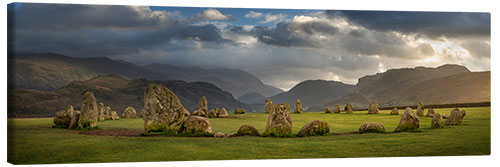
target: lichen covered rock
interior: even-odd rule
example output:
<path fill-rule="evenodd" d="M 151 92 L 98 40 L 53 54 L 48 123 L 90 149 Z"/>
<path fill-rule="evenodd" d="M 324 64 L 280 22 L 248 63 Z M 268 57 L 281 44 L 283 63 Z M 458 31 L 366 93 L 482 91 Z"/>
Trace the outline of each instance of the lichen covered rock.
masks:
<path fill-rule="evenodd" d="M 218 115 L 219 118 L 224 118 L 228 117 L 228 114 L 226 109 L 225 108 L 221 108 L 223 109 L 219 110 Z"/>
<path fill-rule="evenodd" d="M 359 133 L 384 133 L 386 131 L 384 125 L 381 123 L 364 123 L 366 124 L 362 124 L 359 129 Z"/>
<path fill-rule="evenodd" d="M 399 115 L 399 112 L 397 108 L 395 106 L 390 113 L 390 115 Z"/>
<path fill-rule="evenodd" d="M 75 110 L 71 118 L 71 121 L 69 125 L 68 129 L 73 129 L 77 127 L 78 127 L 78 122 L 81 112 L 79 110 Z"/>
<path fill-rule="evenodd" d="M 119 120 L 120 118 L 118 115 L 116 111 L 111 111 L 111 120 Z"/>
<path fill-rule="evenodd" d="M 236 108 L 234 112 L 234 114 L 245 114 L 246 111 L 242 108 Z"/>
<path fill-rule="evenodd" d="M 207 117 L 207 114 L 202 110 L 196 110 L 194 111 L 193 111 L 192 115 L 195 116 Z"/>
<path fill-rule="evenodd" d="M 295 108 L 294 112 L 297 113 L 302 113 L 302 107 L 300 99 L 297 99 L 296 102 Z"/>
<path fill-rule="evenodd" d="M 452 110 L 450 115 L 446 121 L 445 124 L 445 126 L 460 125 L 462 121 L 466 114 L 465 110 L 458 111 L 460 110 L 457 108 L 456 108 Z"/>
<path fill-rule="evenodd" d="M 269 113 L 270 111 L 271 104 L 273 104 L 273 103 L 270 99 L 266 99 L 265 102 L 265 113 Z"/>
<path fill-rule="evenodd" d="M 331 109 L 329 107 L 325 107 L 325 113 L 332 113 Z"/>
<path fill-rule="evenodd" d="M 181 132 L 185 133 L 200 134 L 212 134 L 212 128 L 209 122 L 208 118 L 196 116 L 191 116 L 183 123 L 182 127 Z"/>
<path fill-rule="evenodd" d="M 270 113 L 269 113 L 265 131 L 263 135 L 266 136 L 286 136 L 291 135 L 292 129 L 292 119 L 290 113 L 290 105 L 287 103 L 282 103 L 280 104 L 272 104 L 270 109 Z"/>
<path fill-rule="evenodd" d="M 368 114 L 379 114 L 378 104 L 374 101 L 371 101 L 373 102 L 369 105 Z"/>
<path fill-rule="evenodd" d="M 239 136 L 260 136 L 260 134 L 257 129 L 253 126 L 251 125 L 245 124 L 241 126 L 240 127 L 237 132 L 236 134 Z"/>
<path fill-rule="evenodd" d="M 159 132 L 178 133 L 180 130 L 184 122 L 188 119 L 189 113 L 183 106 L 177 96 L 167 88 L 157 84 L 149 84 L 145 91 L 144 98 L 144 109 L 142 113 L 143 118 L 144 122 L 144 126 L 145 132 Z"/>
<path fill-rule="evenodd" d="M 427 112 L 426 117 L 433 117 L 435 113 L 436 112 L 432 109 L 434 108 L 429 108 Z"/>
<path fill-rule="evenodd" d="M 352 114 L 353 113 L 353 109 L 351 104 L 349 103 L 347 103 L 344 109 L 344 110 L 346 113 L 347 114 Z"/>
<path fill-rule="evenodd" d="M 335 104 L 333 109 L 333 113 L 340 113 L 341 112 L 340 107 L 338 104 Z"/>
<path fill-rule="evenodd" d="M 314 121 L 308 123 L 301 128 L 297 135 L 299 137 L 312 136 L 316 136 L 328 134 L 330 131 L 329 125 L 327 122 L 318 120 L 314 120 Z"/>
<path fill-rule="evenodd" d="M 203 111 L 205 116 L 207 116 L 209 111 L 208 108 L 208 104 L 207 100 L 205 96 L 203 96 L 199 101 L 197 105 L 197 110 L 199 110 Z"/>
<path fill-rule="evenodd" d="M 218 115 L 216 111 L 218 110 L 211 109 L 208 113 L 208 117 L 211 118 L 217 118 Z"/>
<path fill-rule="evenodd" d="M 54 117 L 53 121 L 56 127 L 64 128 L 68 128 L 71 122 L 72 117 L 74 113 L 74 110 L 72 105 L 68 105 L 65 110 L 61 110 L 61 111 L 55 113 L 55 117 Z"/>
<path fill-rule="evenodd" d="M 225 134 L 222 132 L 218 132 L 214 134 L 214 137 L 218 138 L 225 137 Z"/>
<path fill-rule="evenodd" d="M 98 109 L 95 96 L 92 92 L 89 91 L 85 93 L 83 99 L 82 97 L 81 113 L 79 117 L 78 126 L 80 128 L 93 128 L 97 126 L 98 116 Z"/>
<path fill-rule="evenodd" d="M 136 110 L 132 107 L 127 107 L 123 112 L 121 118 L 136 118 Z"/>
<path fill-rule="evenodd" d="M 433 117 L 431 121 L 431 128 L 443 128 L 444 126 L 444 125 L 441 115 L 439 113 L 435 113 L 434 115 L 433 113 Z"/>
<path fill-rule="evenodd" d="M 395 132 L 406 131 L 413 131 L 418 129 L 419 127 L 419 120 L 418 116 L 414 113 L 410 107 L 407 107 L 406 110 L 402 116 L 400 121 L 396 129 L 395 128 Z"/>
<path fill-rule="evenodd" d="M 417 111 L 415 112 L 417 112 L 417 116 L 422 116 L 423 118 L 424 114 L 424 106 L 423 102 L 419 102 L 417 107 Z"/>
<path fill-rule="evenodd" d="M 105 108 L 104 103 L 100 102 L 99 104 L 98 102 L 98 121 L 104 121 L 105 119 L 105 113 L 104 115 Z"/>
<path fill-rule="evenodd" d="M 104 115 L 105 120 L 111 120 L 112 118 L 111 111 L 112 113 L 111 107 L 109 106 L 105 106 L 104 109 L 103 113 Z"/>

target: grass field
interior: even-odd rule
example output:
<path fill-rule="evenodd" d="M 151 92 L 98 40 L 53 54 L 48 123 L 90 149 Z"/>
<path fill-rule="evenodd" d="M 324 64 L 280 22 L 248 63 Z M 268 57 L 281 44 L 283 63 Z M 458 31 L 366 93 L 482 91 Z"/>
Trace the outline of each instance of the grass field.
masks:
<path fill-rule="evenodd" d="M 230 138 L 195 137 L 166 137 L 162 136 L 152 137 L 98 136 L 82 135 L 78 131 L 63 129 L 52 128 L 52 119 L 45 118 L 35 119 L 8 119 L 8 162 L 15 164 L 74 163 L 170 161 L 203 160 L 271 159 L 330 158 L 361 157 L 432 156 L 473 155 L 490 155 L 490 107 L 479 107 L 477 108 L 460 108 L 466 110 L 467 114 L 460 126 L 446 127 L 442 129 L 430 129 L 431 118 L 420 117 L 420 132 L 412 132 L 392 133 L 399 122 L 401 115 L 389 115 L 390 110 L 384 110 L 378 115 L 369 115 L 364 111 L 360 111 L 353 114 L 336 114 L 314 113 L 292 114 L 293 124 L 293 132 L 297 133 L 302 126 L 313 120 L 323 120 L 329 123 L 332 134 L 325 136 L 298 138 L 238 137 Z M 243 124 L 250 124 L 255 126 L 261 134 L 264 131 L 268 114 L 258 113 L 239 115 L 229 115 L 237 118 L 210 118 L 214 132 L 234 133 Z M 141 118 L 99 122 L 98 126 L 104 130 L 108 130 L 124 128 L 129 129 L 143 129 L 143 123 Z M 384 124 L 388 133 L 380 134 L 351 134 L 347 133 L 357 131 L 360 125 L 367 122 L 379 122 Z M 438 113 L 449 115 L 452 108 L 434 109 Z"/>

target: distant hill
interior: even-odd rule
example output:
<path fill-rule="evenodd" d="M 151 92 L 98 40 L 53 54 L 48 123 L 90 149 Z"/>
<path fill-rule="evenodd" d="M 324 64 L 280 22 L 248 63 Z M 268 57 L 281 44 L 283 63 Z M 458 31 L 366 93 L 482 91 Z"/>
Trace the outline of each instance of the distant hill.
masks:
<path fill-rule="evenodd" d="M 253 93 L 248 93 L 239 97 L 238 100 L 241 102 L 248 104 L 265 104 L 265 101 L 266 97 L 258 93 L 252 92 Z"/>
<path fill-rule="evenodd" d="M 219 68 L 210 70 L 197 67 L 183 68 L 165 64 L 150 64 L 143 67 L 149 70 L 171 77 L 175 79 L 187 81 L 203 81 L 213 83 L 219 87 L 227 91 L 232 93 L 235 97 L 239 97 L 245 94 L 255 92 L 260 94 L 266 97 L 272 96 L 283 92 L 281 89 L 266 85 L 259 79 L 251 74 L 241 70 L 235 69 Z"/>
<path fill-rule="evenodd" d="M 8 66 L 9 76 L 8 88 L 11 89 L 22 88 L 27 89 L 50 90 L 55 90 L 73 81 L 81 81 L 89 79 L 98 75 L 116 74 L 131 78 L 144 78 L 154 80 L 168 80 L 172 78 L 152 72 L 134 64 L 123 61 L 118 61 L 103 57 L 87 58 L 77 58 L 51 53 L 45 53 L 43 54 L 32 54 L 8 59 Z"/>
<path fill-rule="evenodd" d="M 349 93 L 354 89 L 354 85 L 350 85 L 335 81 L 315 80 L 307 80 L 298 84 L 288 91 L 269 98 L 275 103 L 280 103 L 287 102 L 294 105 L 297 99 L 300 99 L 303 107 L 313 106 L 320 105 L 324 104 L 330 100 L 336 99 L 341 97 Z"/>
<path fill-rule="evenodd" d="M 52 53 L 45 53 L 41 54 L 26 54 L 18 56 L 10 56 L 8 60 L 8 70 L 9 72 L 8 89 L 21 89 L 55 90 L 74 81 L 83 81 L 99 75 L 117 74 L 127 78 L 134 79 L 144 78 L 150 80 L 181 80 L 189 82 L 202 81 L 212 83 L 236 97 L 253 92 L 257 92 L 267 97 L 283 92 L 282 90 L 265 84 L 258 78 L 248 73 L 241 70 L 220 68 L 218 69 L 208 70 L 198 67 L 184 68 L 168 65 L 158 64 L 154 64 L 143 67 L 121 60 L 115 60 L 104 57 L 78 58 Z"/>
<path fill-rule="evenodd" d="M 47 116 L 51 116 L 56 112 L 63 109 L 70 104 L 74 105 L 78 109 L 81 104 L 81 99 L 84 93 L 89 90 L 94 93 L 98 101 L 110 106 L 120 114 L 128 106 L 133 106 L 139 113 L 143 106 L 143 101 L 144 91 L 148 84 L 155 83 L 165 86 L 174 92 L 180 99 L 182 104 L 191 112 L 195 110 L 196 104 L 202 96 L 206 96 L 208 101 L 209 108 L 220 108 L 225 107 L 230 113 L 234 108 L 241 107 L 249 110 L 253 110 L 253 108 L 234 99 L 231 94 L 210 83 L 202 82 L 186 82 L 177 80 L 165 81 L 154 81 L 143 79 L 129 79 L 116 75 L 100 75 L 88 80 L 82 81 L 74 81 L 57 90 L 49 91 L 29 89 L 8 89 L 8 111 L 11 116 L 16 113 L 21 114 L 39 114 L 42 112 Z"/>

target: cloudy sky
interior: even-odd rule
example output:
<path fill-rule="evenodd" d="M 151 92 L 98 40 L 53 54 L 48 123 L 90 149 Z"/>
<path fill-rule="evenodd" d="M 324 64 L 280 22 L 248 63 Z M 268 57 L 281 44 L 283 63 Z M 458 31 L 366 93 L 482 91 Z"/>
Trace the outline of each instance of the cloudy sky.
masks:
<path fill-rule="evenodd" d="M 199 66 L 206 68 L 231 68 L 244 70 L 257 76 L 265 83 L 287 90 L 303 80 L 312 79 L 334 80 L 356 85 L 358 78 L 395 68 L 423 66 L 432 67 L 450 63 L 463 65 L 473 71 L 490 70 L 490 14 L 486 13 L 363 11 L 255 9 L 223 8 L 202 8 L 88 5 L 42 4 L 17 3 L 8 6 L 8 40 L 9 52 L 54 52 L 76 57 L 93 57 L 102 56 L 129 61 L 141 65 L 156 63 L 170 64 L 183 67 Z"/>

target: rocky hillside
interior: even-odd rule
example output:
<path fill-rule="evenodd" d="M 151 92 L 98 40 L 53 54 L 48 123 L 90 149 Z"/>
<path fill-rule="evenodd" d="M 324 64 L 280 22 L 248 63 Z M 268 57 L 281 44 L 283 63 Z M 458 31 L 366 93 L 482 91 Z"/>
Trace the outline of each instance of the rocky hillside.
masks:
<path fill-rule="evenodd" d="M 331 100 L 339 98 L 349 93 L 354 89 L 354 85 L 350 85 L 335 81 L 315 80 L 308 80 L 300 83 L 293 87 L 290 91 L 279 94 L 269 98 L 275 103 L 280 103 L 287 102 L 290 104 L 295 104 L 296 100 L 300 99 L 303 107 L 313 106 L 317 105 L 321 105 Z"/>
<path fill-rule="evenodd" d="M 132 106 L 139 111 L 143 108 L 143 97 L 146 86 L 150 83 L 156 83 L 165 86 L 174 92 L 180 99 L 183 105 L 190 111 L 194 110 L 199 99 L 203 96 L 207 97 L 209 108 L 218 108 L 225 107 L 230 113 L 234 108 L 241 107 L 251 111 L 253 109 L 247 105 L 235 100 L 231 94 L 210 83 L 202 82 L 187 82 L 175 80 L 167 81 L 154 81 L 143 79 L 129 79 L 116 75 L 100 75 L 88 80 L 82 81 L 74 81 L 56 90 L 48 91 L 29 89 L 8 89 L 8 105 L 9 116 L 16 114 L 39 114 L 44 113 L 47 117 L 71 104 L 75 106 L 75 108 L 79 108 L 81 99 L 84 93 L 89 90 L 94 93 L 98 101 L 110 106 L 120 114 L 128 106 Z"/>
<path fill-rule="evenodd" d="M 252 92 L 253 93 L 248 93 L 239 97 L 238 100 L 241 102 L 248 104 L 265 104 L 265 101 L 266 97 L 258 93 Z"/>
<path fill-rule="evenodd" d="M 225 90 L 232 93 L 235 97 L 239 97 L 245 94 L 251 93 L 253 92 L 258 93 L 266 97 L 272 96 L 283 92 L 282 90 L 265 84 L 259 79 L 251 74 L 244 71 L 235 69 L 219 68 L 210 70 L 197 67 L 183 68 L 170 65 L 162 64 L 151 64 L 143 67 L 147 69 L 176 79 L 190 82 L 195 81 L 203 81 L 212 83 Z"/>

